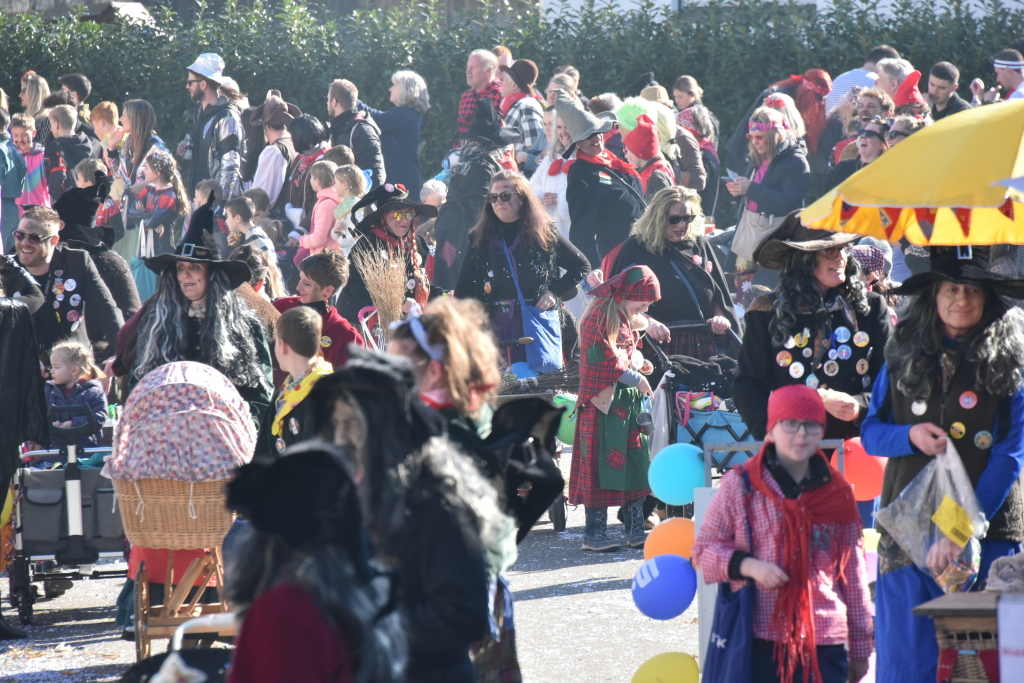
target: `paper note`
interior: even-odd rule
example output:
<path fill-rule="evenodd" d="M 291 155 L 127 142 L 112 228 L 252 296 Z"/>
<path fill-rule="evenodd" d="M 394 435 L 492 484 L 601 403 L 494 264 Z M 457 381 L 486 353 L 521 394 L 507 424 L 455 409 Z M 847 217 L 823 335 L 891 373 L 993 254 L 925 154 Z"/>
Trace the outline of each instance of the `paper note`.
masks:
<path fill-rule="evenodd" d="M 944 534 L 948 538 L 962 548 L 967 544 L 973 534 L 973 527 L 970 517 L 964 509 L 946 494 L 941 504 L 931 518 L 936 525 Z"/>

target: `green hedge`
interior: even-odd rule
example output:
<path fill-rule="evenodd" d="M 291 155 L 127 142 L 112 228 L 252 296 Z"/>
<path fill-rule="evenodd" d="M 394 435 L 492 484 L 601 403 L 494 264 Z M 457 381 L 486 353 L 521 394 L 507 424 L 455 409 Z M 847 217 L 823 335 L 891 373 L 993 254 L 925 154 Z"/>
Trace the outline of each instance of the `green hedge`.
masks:
<path fill-rule="evenodd" d="M 424 123 L 423 173 L 435 170 L 454 133 L 458 97 L 465 88 L 464 63 L 470 50 L 502 43 L 541 66 L 543 85 L 558 64 L 572 63 L 582 71 L 582 89 L 589 95 L 621 90 L 639 74 L 651 70 L 666 87 L 684 72 L 695 76 L 705 89 L 705 101 L 721 118 L 724 132 L 731 130 L 754 96 L 770 83 L 815 66 L 835 74 L 861 64 L 868 48 L 886 41 L 926 73 L 932 63 L 946 59 L 961 68 L 962 94 L 975 75 L 992 82 L 991 55 L 1024 35 L 1024 10 L 1007 8 L 998 0 L 987 0 L 973 12 L 965 1 L 899 0 L 888 15 L 876 11 L 874 2 L 836 1 L 833 7 L 815 11 L 814 6 L 780 2 L 711 0 L 703 7 L 687 3 L 680 14 L 651 6 L 625 11 L 606 1 L 580 10 L 521 11 L 499 0 L 481 6 L 478 12 L 447 17 L 442 4 L 407 5 L 391 11 L 360 11 L 347 16 L 325 17 L 322 8 L 288 0 L 273 8 L 258 1 L 246 8 L 231 0 L 215 17 L 201 5 L 199 19 L 185 23 L 168 10 L 154 10 L 157 29 L 121 22 L 103 25 L 68 19 L 46 22 L 38 15 L 0 16 L 0 84 L 16 104 L 21 73 L 32 68 L 53 84 L 62 73 L 83 72 L 93 80 L 91 103 L 141 98 L 151 101 L 160 116 L 160 133 L 173 147 L 188 127 L 190 107 L 185 88 L 185 68 L 200 52 L 215 51 L 225 58 L 228 73 L 258 102 L 268 88 L 276 88 L 305 111 L 325 119 L 327 83 L 340 76 L 357 83 L 364 101 L 386 109 L 391 72 L 406 68 L 419 72 L 428 83 L 433 106 Z"/>

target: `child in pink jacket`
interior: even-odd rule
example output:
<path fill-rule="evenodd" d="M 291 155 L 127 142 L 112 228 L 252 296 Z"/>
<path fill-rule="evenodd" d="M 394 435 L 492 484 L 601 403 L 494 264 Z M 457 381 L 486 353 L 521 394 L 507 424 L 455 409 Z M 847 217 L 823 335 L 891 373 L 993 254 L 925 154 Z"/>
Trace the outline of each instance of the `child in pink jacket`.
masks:
<path fill-rule="evenodd" d="M 307 256 L 328 249 L 342 251 L 341 247 L 331 234 L 335 223 L 334 212 L 340 201 L 334 186 L 334 176 L 338 166 L 329 161 L 317 161 L 310 169 L 310 184 L 317 194 L 317 200 L 312 211 L 310 232 L 300 238 L 299 247 L 294 260 L 297 266 Z"/>

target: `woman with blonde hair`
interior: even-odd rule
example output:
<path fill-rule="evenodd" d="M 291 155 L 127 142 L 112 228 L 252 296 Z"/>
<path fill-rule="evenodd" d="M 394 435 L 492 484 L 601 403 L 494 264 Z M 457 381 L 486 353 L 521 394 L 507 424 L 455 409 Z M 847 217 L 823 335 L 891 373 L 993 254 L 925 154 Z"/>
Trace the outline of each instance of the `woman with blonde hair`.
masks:
<path fill-rule="evenodd" d="M 394 107 L 386 111 L 376 110 L 361 103 L 360 108 L 368 112 L 380 128 L 381 149 L 384 159 L 386 176 L 389 183 L 404 186 L 411 197 L 418 198 L 422 184 L 418 158 L 422 120 L 431 106 L 427 85 L 420 75 L 412 71 L 396 71 L 391 77 L 390 100 Z"/>
<path fill-rule="evenodd" d="M 644 265 L 653 270 L 661 285 L 662 298 L 652 303 L 648 312 L 651 317 L 669 326 L 671 337 L 661 348 L 669 355 L 684 355 L 705 360 L 716 354 L 716 347 L 725 347 L 724 333 L 738 327 L 727 284 L 713 248 L 703 235 L 704 219 L 698 194 L 693 190 L 677 186 L 660 190 L 652 199 L 642 217 L 634 224 L 631 234 L 617 254 L 605 278 L 610 278 L 631 266 Z M 674 323 L 707 324 L 702 328 L 671 331 Z"/>
<path fill-rule="evenodd" d="M 47 81 L 33 71 L 28 71 L 22 76 L 21 83 L 20 100 L 26 114 L 36 119 L 38 127 L 40 116 L 45 117 L 43 102 L 50 94 L 50 90 Z"/>

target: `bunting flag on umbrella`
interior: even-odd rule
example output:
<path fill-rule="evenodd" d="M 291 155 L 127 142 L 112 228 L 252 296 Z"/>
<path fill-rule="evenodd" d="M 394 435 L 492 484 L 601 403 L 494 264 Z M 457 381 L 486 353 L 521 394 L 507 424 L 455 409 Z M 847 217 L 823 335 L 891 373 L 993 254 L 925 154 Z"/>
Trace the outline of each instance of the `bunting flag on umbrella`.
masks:
<path fill-rule="evenodd" d="M 956 114 L 911 135 L 802 211 L 801 220 L 806 227 L 867 235 L 893 242 L 906 238 L 915 245 L 951 245 L 1024 244 L 1024 211 L 1017 210 L 1015 204 L 1024 201 L 1024 101 L 1011 101 Z"/>

